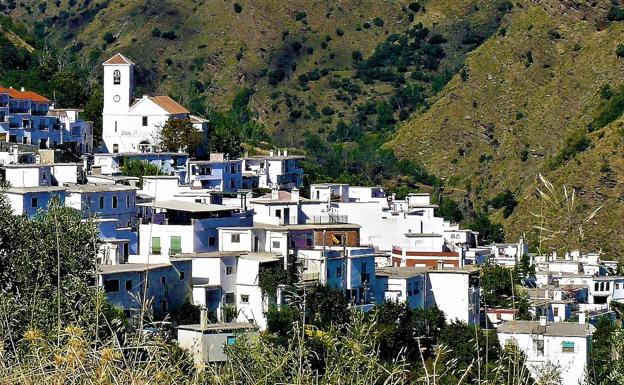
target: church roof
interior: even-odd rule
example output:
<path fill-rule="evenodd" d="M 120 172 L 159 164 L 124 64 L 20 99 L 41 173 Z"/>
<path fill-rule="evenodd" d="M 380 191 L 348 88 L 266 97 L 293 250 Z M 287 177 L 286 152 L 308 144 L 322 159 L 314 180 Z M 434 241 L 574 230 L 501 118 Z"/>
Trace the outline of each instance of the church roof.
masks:
<path fill-rule="evenodd" d="M 150 96 L 149 99 L 169 113 L 172 114 L 189 114 L 189 111 L 174 100 L 168 96 Z"/>
<path fill-rule="evenodd" d="M 124 65 L 122 64 L 130 65 L 134 65 L 134 63 L 129 59 L 120 53 L 117 53 L 109 59 L 102 64 L 105 65 Z"/>

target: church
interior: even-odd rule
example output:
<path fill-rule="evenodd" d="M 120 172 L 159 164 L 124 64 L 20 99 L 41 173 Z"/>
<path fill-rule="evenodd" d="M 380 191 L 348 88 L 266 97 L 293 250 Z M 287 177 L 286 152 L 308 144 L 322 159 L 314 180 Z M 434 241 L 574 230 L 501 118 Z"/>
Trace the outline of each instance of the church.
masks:
<path fill-rule="evenodd" d="M 194 127 L 206 134 L 208 129 L 208 121 L 204 119 L 191 115 L 189 111 L 171 98 L 165 95 L 153 96 L 144 95 L 137 99 L 133 99 L 133 75 L 134 63 L 122 54 L 118 53 L 103 63 L 104 78 L 103 132 L 104 152 L 113 153 L 130 153 L 153 152 L 158 151 L 159 133 L 168 119 L 190 119 Z"/>

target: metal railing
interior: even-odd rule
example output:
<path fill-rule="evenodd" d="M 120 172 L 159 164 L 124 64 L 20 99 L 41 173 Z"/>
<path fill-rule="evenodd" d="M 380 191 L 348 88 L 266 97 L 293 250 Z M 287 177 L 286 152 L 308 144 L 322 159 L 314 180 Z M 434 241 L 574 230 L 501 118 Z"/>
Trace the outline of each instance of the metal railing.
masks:
<path fill-rule="evenodd" d="M 314 224 L 344 224 L 348 223 L 348 215 L 323 215 L 321 216 L 313 216 L 307 219 L 305 223 Z"/>

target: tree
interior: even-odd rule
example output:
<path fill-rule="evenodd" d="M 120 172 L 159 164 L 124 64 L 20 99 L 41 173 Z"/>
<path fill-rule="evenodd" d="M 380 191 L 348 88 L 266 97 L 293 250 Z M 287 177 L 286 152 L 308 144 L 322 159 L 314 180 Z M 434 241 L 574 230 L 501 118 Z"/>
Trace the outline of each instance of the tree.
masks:
<path fill-rule="evenodd" d="M 186 151 L 193 155 L 194 155 L 197 149 L 203 142 L 203 133 L 194 127 L 189 119 L 169 119 L 162 128 L 159 135 L 161 149 L 162 148 L 167 151 Z"/>
<path fill-rule="evenodd" d="M 518 319 L 532 319 L 528 310 L 529 306 L 529 300 L 527 295 L 523 289 L 516 286 L 517 278 L 513 275 L 514 271 L 510 269 L 497 265 L 485 265 L 481 270 L 481 296 L 484 307 L 493 308 L 497 307 L 502 308 L 513 308 L 518 309 Z"/>
<path fill-rule="evenodd" d="M 163 175 L 162 171 L 158 166 L 143 160 L 134 159 L 126 162 L 122 167 L 121 171 L 122 175 L 127 176 L 138 177 L 142 186 L 144 176 L 148 176 Z"/>
<path fill-rule="evenodd" d="M 482 241 L 486 244 L 498 242 L 502 242 L 504 239 L 504 234 L 502 226 L 498 223 L 492 222 L 486 213 L 480 212 L 468 223 L 467 227 L 474 231 L 478 231 Z"/>
<path fill-rule="evenodd" d="M 325 329 L 332 325 L 345 325 L 349 323 L 351 319 L 351 312 L 349 308 L 349 302 L 344 293 L 340 290 L 319 284 L 308 289 L 306 295 L 306 323 L 313 324 L 321 329 Z"/>
<path fill-rule="evenodd" d="M 0 287 L 2 291 L 0 298 L 0 313 L 11 316 L 3 317 L 0 333 L 5 338 L 10 335 L 21 337 L 25 330 L 34 329 L 55 333 L 58 326 L 59 314 L 61 325 L 83 325 L 92 331 L 96 313 L 95 308 L 103 303 L 97 300 L 99 294 L 92 288 L 94 276 L 97 251 L 100 245 L 97 226 L 91 221 L 84 221 L 80 212 L 63 206 L 57 198 L 53 198 L 46 211 L 41 211 L 32 219 L 25 216 L 14 216 L 3 194 L 0 198 Z M 60 303 L 60 315 L 57 311 Z"/>

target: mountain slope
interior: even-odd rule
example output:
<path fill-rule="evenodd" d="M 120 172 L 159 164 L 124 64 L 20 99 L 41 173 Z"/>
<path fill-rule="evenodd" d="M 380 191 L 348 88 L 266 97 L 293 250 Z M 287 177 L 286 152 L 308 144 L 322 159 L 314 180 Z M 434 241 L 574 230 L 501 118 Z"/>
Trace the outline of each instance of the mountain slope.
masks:
<path fill-rule="evenodd" d="M 504 31 L 488 40 L 470 55 L 465 64 L 470 77 L 464 81 L 457 75 L 428 111 L 400 127 L 396 139 L 390 144 L 400 156 L 419 161 L 436 174 L 445 177 L 449 185 L 462 188 L 481 205 L 505 190 L 515 192 L 520 204 L 508 219 L 500 218 L 505 224 L 510 238 L 527 231 L 535 240 L 538 232 L 532 228 L 541 224 L 529 213 L 539 213 L 543 201 L 535 196 L 539 172 L 561 189 L 563 185 L 577 190 L 577 204 L 575 210 L 584 219 L 594 210 L 603 205 L 597 216 L 584 226 L 583 245 L 622 256 L 624 228 L 621 201 L 624 172 L 620 153 L 621 137 L 617 122 L 585 136 L 601 103 L 600 90 L 606 83 L 615 89 L 622 84 L 621 74 L 624 69 L 624 61 L 614 54 L 624 32 L 624 23 L 609 23 L 599 30 L 595 26 L 600 20 L 580 21 L 576 14 L 554 12 L 541 5 L 528 5 L 523 9 L 516 8 Z M 591 141 L 589 148 L 562 161 L 553 158 L 569 146 L 570 138 L 584 136 Z M 559 239 L 550 246 L 562 247 L 566 239 Z M 553 220 L 552 227 L 561 228 L 556 221 L 566 221 L 564 217 Z"/>

